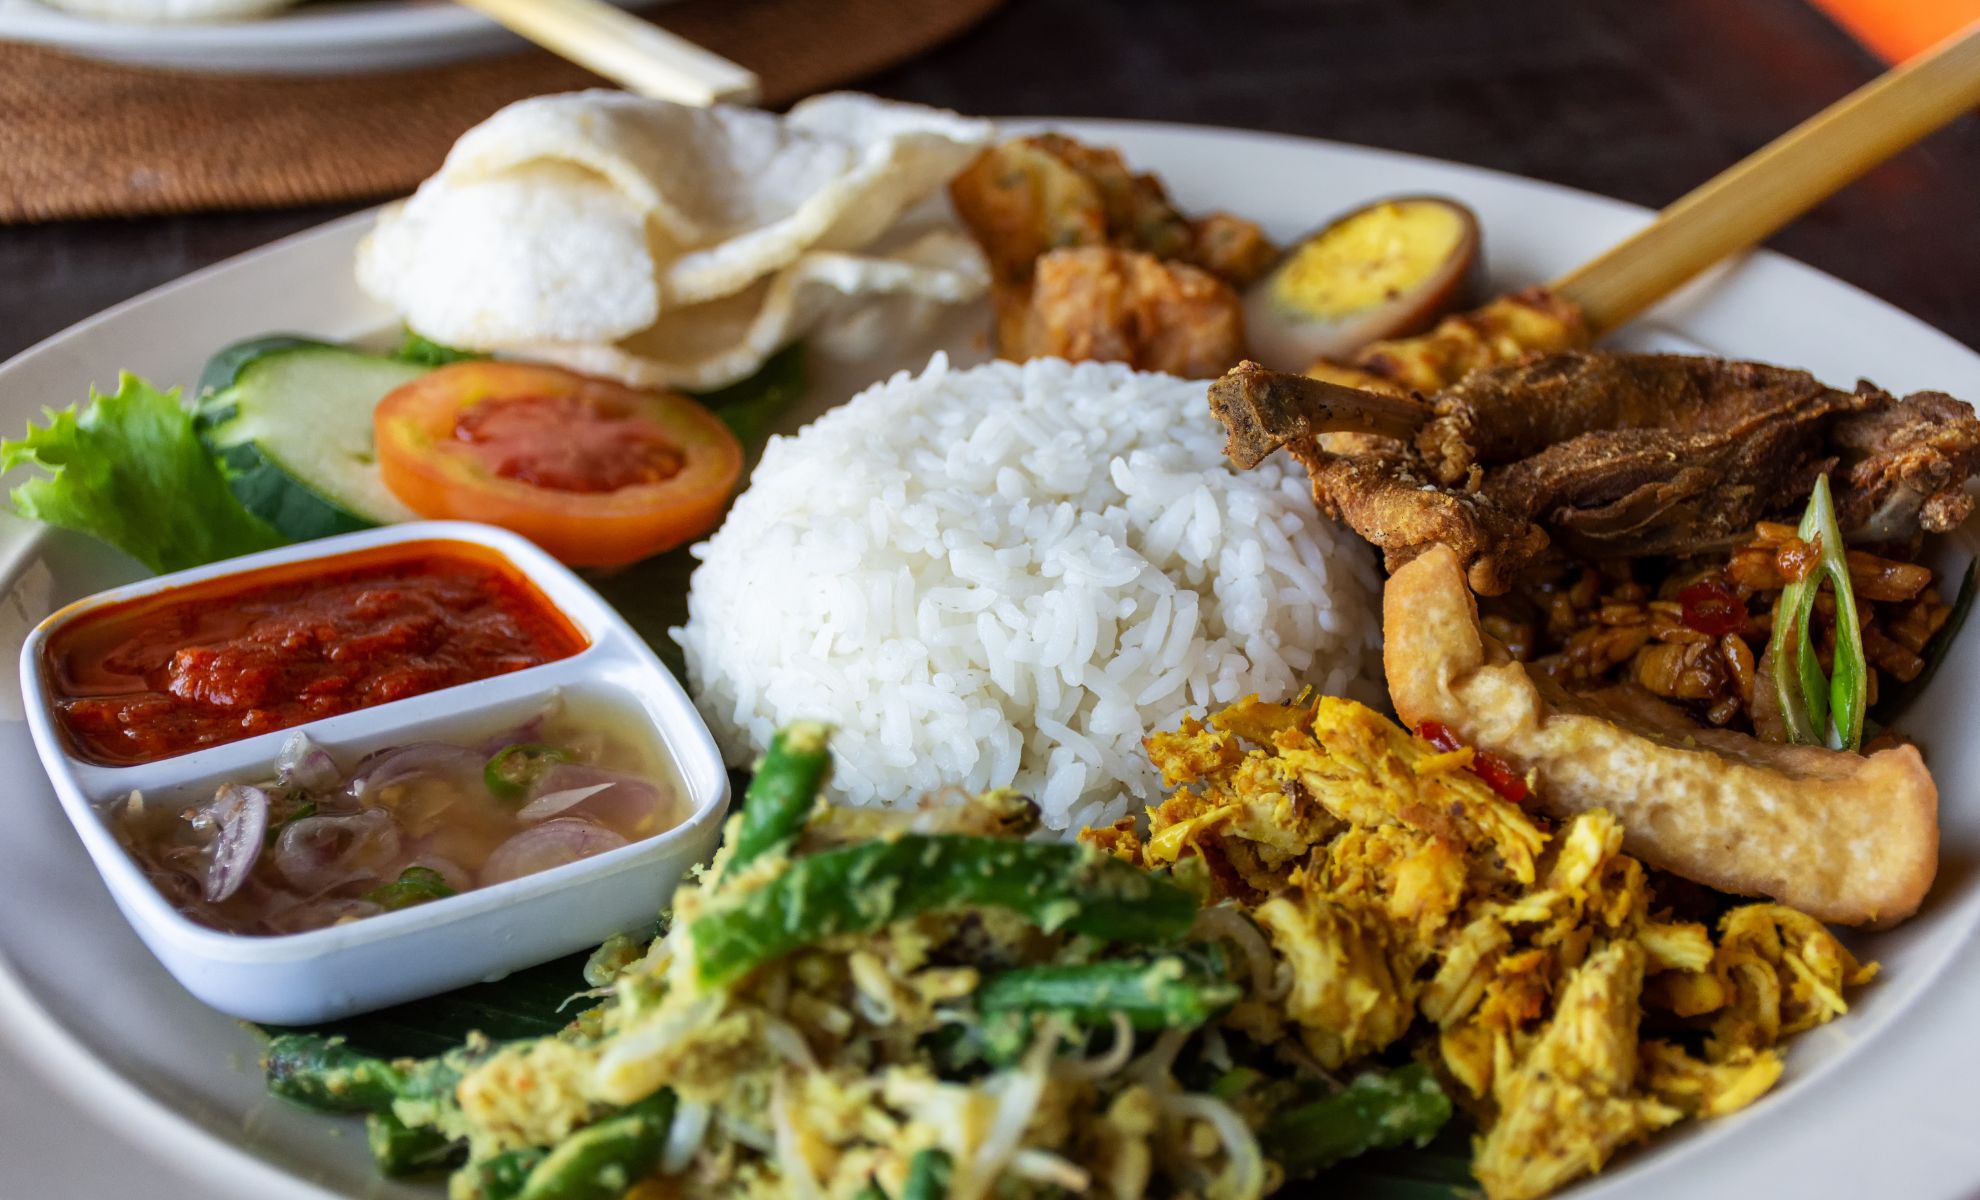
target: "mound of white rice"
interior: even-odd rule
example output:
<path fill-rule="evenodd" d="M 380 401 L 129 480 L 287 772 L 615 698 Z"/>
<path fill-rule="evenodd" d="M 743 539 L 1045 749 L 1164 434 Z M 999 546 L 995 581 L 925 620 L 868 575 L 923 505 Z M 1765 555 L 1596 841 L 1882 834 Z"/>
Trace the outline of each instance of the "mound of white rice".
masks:
<path fill-rule="evenodd" d="M 1046 360 L 954 370 L 940 354 L 919 377 L 904 373 L 869 389 L 790 438 L 775 438 L 720 531 L 697 550 L 686 626 L 677 630 L 700 706 L 733 766 L 753 762 L 778 726 L 802 717 L 836 723 L 833 799 L 847 804 L 903 806 L 940 787 L 1015 787 L 1036 799 L 1054 829 L 1110 821 L 1162 795 L 1140 743 L 1146 732 L 1174 727 L 1186 713 L 1254 693 L 1286 699 L 1308 683 L 1327 692 L 1379 697 L 1379 574 L 1369 548 L 1317 516 L 1303 472 L 1282 455 L 1249 472 L 1234 471 L 1222 456 L 1223 431 L 1208 411 L 1204 384 L 1110 365 Z"/>

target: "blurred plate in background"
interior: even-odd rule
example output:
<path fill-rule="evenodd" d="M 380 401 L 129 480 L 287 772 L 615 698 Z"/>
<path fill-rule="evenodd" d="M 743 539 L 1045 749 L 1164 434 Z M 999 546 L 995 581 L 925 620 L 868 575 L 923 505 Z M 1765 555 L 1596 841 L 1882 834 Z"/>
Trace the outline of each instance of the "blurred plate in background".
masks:
<path fill-rule="evenodd" d="M 106 21 L 65 12 L 35 0 L 0 0 L 0 40 L 32 43 L 85 57 L 131 65 L 206 72 L 313 74 L 400 69 L 518 50 L 524 42 L 487 18 L 447 0 L 318 0 L 260 19 L 220 22 L 146 23 Z M 667 0 L 610 0 L 621 7 L 635 10 L 655 7 Z"/>

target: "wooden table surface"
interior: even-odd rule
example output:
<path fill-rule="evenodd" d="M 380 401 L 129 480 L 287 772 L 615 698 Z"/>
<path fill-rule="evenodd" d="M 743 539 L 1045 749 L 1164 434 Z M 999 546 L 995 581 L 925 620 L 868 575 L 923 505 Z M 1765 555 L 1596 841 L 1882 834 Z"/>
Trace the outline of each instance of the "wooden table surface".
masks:
<path fill-rule="evenodd" d="M 1880 64 L 1799 0 L 1177 0 L 1015 0 L 971 35 L 861 85 L 884 95 L 987 114 L 1133 117 L 1262 129 L 1325 137 L 1492 167 L 1654 206 L 1668 201 L 1873 75 Z M 1881 168 L 1779 235 L 1775 247 L 1891 301 L 1969 344 L 1980 348 L 1980 119 L 1970 116 Z M 346 210 L 310 210 L 0 228 L 0 359 L 128 295 Z M 1948 380 L 1946 387 L 1980 398 L 1980 382 Z"/>

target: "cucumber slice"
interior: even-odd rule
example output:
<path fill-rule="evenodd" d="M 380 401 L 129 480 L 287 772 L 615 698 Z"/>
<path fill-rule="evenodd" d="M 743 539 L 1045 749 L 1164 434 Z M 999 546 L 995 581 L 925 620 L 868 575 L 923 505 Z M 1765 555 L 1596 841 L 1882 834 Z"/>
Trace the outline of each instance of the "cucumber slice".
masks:
<path fill-rule="evenodd" d="M 281 344 L 272 338 L 234 364 L 231 383 L 198 399 L 195 422 L 204 444 L 222 466 L 234 493 L 244 506 L 292 540 L 306 540 L 418 517 L 387 489 L 375 464 L 372 412 L 383 395 L 427 371 L 426 367 L 319 343 Z"/>
<path fill-rule="evenodd" d="M 203 368 L 194 391 L 197 398 L 232 386 L 247 365 L 269 354 L 305 347 L 343 349 L 330 343 L 300 335 L 284 334 L 269 334 L 238 341 L 223 348 L 209 358 Z"/>

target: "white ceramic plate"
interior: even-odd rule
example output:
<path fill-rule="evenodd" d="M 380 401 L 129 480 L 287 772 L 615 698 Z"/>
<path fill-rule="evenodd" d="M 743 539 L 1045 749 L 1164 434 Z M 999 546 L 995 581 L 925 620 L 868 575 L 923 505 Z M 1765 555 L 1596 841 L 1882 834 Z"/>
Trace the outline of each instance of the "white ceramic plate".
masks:
<path fill-rule="evenodd" d="M 373 71 L 413 67 L 521 49 L 524 43 L 491 20 L 448 0 L 318 0 L 255 20 L 156 24 L 104 21 L 61 10 L 36 0 L 0 0 L 0 40 L 41 44 L 80 56 L 134 65 L 190 71 L 297 74 Z M 629 10 L 652 7 L 665 0 L 610 0 Z"/>
<path fill-rule="evenodd" d="M 106 1123 L 209 1196 L 431 1195 L 377 1182 L 353 1125 L 290 1110 L 263 1096 L 252 1035 L 191 999 L 153 962 L 118 915 L 37 769 L 10 682 L 0 694 L 0 761 L 12 769 L 0 854 L 0 1037 L 47 1074 L 0 1073 L 0 1114 L 39 1109 L 51 1087 L 91 1116 L 64 1145 L 0 1138 L 0 1162 L 13 1155 L 18 1179 L 58 1177 L 63 1155 L 89 1155 L 92 1175 L 129 1178 L 137 1194 L 160 1196 L 164 1177 L 136 1156 L 122 1173 L 95 1151 Z M 1939 885 L 1921 915 L 1899 930 L 1859 941 L 1885 968 L 1848 1017 L 1795 1040 L 1783 1084 L 1754 1107 L 1729 1119 L 1687 1126 L 1573 1191 L 1582 1198 L 1833 1196 L 1959 1197 L 1980 1190 L 1980 1143 L 1971 1126 L 1973 1085 L 1980 1073 L 1980 791 L 1980 742 L 1963 729 L 1969 698 L 1980 697 L 1980 633 L 1966 633 L 1907 725 L 1924 742 L 1942 791 L 1943 861 Z M 1437 192 L 1463 198 L 1481 217 L 1492 284 L 1503 287 L 1550 279 L 1648 219 L 1643 209 L 1494 173 L 1381 152 L 1284 137 L 1128 123 L 1062 122 L 1075 135 L 1121 147 L 1136 168 L 1158 172 L 1186 210 L 1225 208 L 1262 220 L 1276 237 L 1292 237 L 1355 203 L 1390 193 Z M 0 367 L 0 428 L 16 429 L 43 404 L 66 404 L 129 368 L 162 383 L 191 383 L 207 353 L 236 337 L 282 329 L 341 339 L 378 331 L 390 318 L 350 283 L 351 250 L 370 218 L 361 214 L 195 275 L 101 314 Z M 1876 299 L 1780 256 L 1761 254 L 1693 287 L 1634 328 L 1627 345 L 1681 345 L 1808 368 L 1844 386 L 1863 374 L 1898 392 L 1932 387 L 1980 396 L 1980 356 Z M 131 576 L 131 565 L 69 536 L 36 537 L 16 521 L 0 531 L 0 632 L 17 642 L 54 603 Z M 815 409 L 925 352 L 918 346 L 892 360 L 821 372 L 810 398 Z M 980 358 L 985 313 L 962 314 L 945 341 L 962 358 Z"/>

